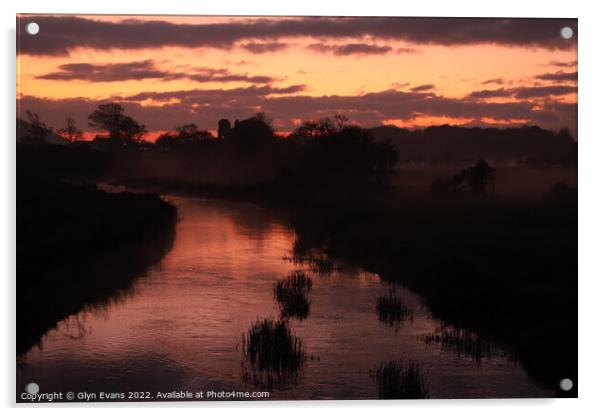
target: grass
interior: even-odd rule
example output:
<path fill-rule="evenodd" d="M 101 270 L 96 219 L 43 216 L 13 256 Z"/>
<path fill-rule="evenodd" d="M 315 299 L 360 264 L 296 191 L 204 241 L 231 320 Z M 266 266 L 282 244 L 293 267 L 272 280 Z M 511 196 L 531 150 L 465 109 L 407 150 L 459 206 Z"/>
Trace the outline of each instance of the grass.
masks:
<path fill-rule="evenodd" d="M 342 270 L 342 265 L 336 260 L 326 254 L 321 248 L 309 247 L 302 245 L 300 240 L 296 240 L 293 246 L 291 256 L 284 256 L 283 259 L 291 262 L 296 265 L 304 265 L 308 266 L 310 271 L 322 277 L 330 276 L 333 273 Z"/>
<path fill-rule="evenodd" d="M 477 362 L 481 361 L 483 357 L 491 358 L 496 351 L 496 347 L 490 342 L 479 335 L 466 329 L 458 328 L 452 328 L 444 327 L 436 332 L 421 336 L 422 341 L 427 345 L 436 344 L 440 344 L 443 351 L 450 352 L 455 352 L 459 356 L 469 356 Z"/>
<path fill-rule="evenodd" d="M 267 387 L 277 386 L 281 387 L 291 381 L 295 381 L 306 359 L 306 355 L 302 341 L 294 334 L 285 320 L 262 319 L 257 321 L 242 337 L 243 359 L 242 377 L 244 381 Z"/>
<path fill-rule="evenodd" d="M 424 374 L 421 366 L 417 363 L 412 362 L 406 363 L 401 360 L 393 360 L 379 363 L 375 369 L 371 371 L 371 376 L 375 381 L 378 387 L 378 394 L 380 399 L 428 399 L 429 395 Z"/>
<path fill-rule="evenodd" d="M 309 315 L 310 307 L 310 303 L 308 296 L 312 286 L 312 282 L 311 278 L 301 271 L 293 271 L 288 277 L 275 283 L 273 289 L 273 296 L 280 308 L 282 318 L 287 319 L 293 317 L 301 320 L 305 319 Z"/>
<path fill-rule="evenodd" d="M 380 321 L 390 326 L 398 327 L 404 320 L 413 320 L 413 311 L 407 306 L 403 302 L 400 298 L 392 293 L 391 293 L 377 297 L 376 310 Z"/>

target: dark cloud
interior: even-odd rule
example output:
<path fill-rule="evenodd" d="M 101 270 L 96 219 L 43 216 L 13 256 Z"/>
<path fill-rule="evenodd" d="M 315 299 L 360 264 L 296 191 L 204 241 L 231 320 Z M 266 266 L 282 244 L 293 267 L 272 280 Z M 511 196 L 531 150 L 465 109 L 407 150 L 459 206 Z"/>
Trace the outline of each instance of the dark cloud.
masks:
<path fill-rule="evenodd" d="M 109 82 L 133 80 L 158 79 L 165 81 L 179 79 L 187 79 L 197 82 L 244 82 L 264 84 L 276 81 L 273 77 L 257 75 L 252 76 L 245 74 L 235 74 L 224 68 L 210 68 L 202 67 L 182 72 L 163 71 L 156 68 L 155 63 L 151 60 L 126 63 L 95 64 L 89 63 L 77 63 L 61 65 L 57 71 L 42 75 L 36 78 L 50 80 L 78 80 L 92 82 Z"/>
<path fill-rule="evenodd" d="M 274 120 L 277 130 L 290 130 L 294 128 L 293 118 L 316 119 L 338 113 L 351 114 L 354 121 L 365 126 L 376 126 L 389 119 L 410 120 L 419 116 L 439 116 L 477 120 L 488 118 L 502 121 L 523 120 L 549 128 L 557 128 L 566 125 L 576 130 L 576 104 L 555 103 L 552 99 L 538 106 L 526 100 L 500 103 L 485 102 L 476 100 L 445 97 L 428 92 L 407 92 L 391 90 L 355 95 L 310 96 L 301 94 L 305 86 L 292 86 L 280 88 L 268 86 L 224 89 L 200 89 L 165 92 L 148 92 L 122 97 L 113 97 L 109 100 L 122 103 L 127 112 L 147 125 L 150 130 L 166 130 L 191 121 L 204 128 L 213 129 L 220 118 L 245 118 L 259 111 L 265 111 Z M 52 125 L 60 125 L 67 116 L 71 116 L 84 126 L 88 115 L 100 101 L 80 98 L 51 100 L 27 96 L 20 99 L 19 108 L 34 110 Z M 143 106 L 142 102 L 149 99 L 164 105 Z"/>
<path fill-rule="evenodd" d="M 421 92 L 431 90 L 435 88 L 435 85 L 431 84 L 423 84 L 425 85 L 421 85 L 411 88 L 412 93 L 413 92 Z"/>
<path fill-rule="evenodd" d="M 411 54 L 421 52 L 417 49 L 413 48 L 398 48 L 394 51 L 398 54 Z"/>
<path fill-rule="evenodd" d="M 466 98 L 473 99 L 484 99 L 502 97 L 510 97 L 514 95 L 513 90 L 504 88 L 501 88 L 493 90 L 483 90 L 475 91 L 469 94 Z"/>
<path fill-rule="evenodd" d="M 339 56 L 356 55 L 366 55 L 385 54 L 391 52 L 392 48 L 389 46 L 383 46 L 361 43 L 352 43 L 339 45 L 335 45 L 319 43 L 315 43 L 307 46 L 308 49 L 314 52 L 323 53 L 332 53 Z"/>
<path fill-rule="evenodd" d="M 486 85 L 489 84 L 495 84 L 500 85 L 504 83 L 504 79 L 500 78 L 496 78 L 494 79 L 489 79 L 482 82 L 482 84 Z"/>
<path fill-rule="evenodd" d="M 284 87 L 262 86 L 253 86 L 241 88 L 225 89 L 200 89 L 184 90 L 161 92 L 144 92 L 129 96 L 113 97 L 112 100 L 123 101 L 141 101 L 145 100 L 166 101 L 176 99 L 183 103 L 196 104 L 215 104 L 218 102 L 232 102 L 236 100 L 247 99 L 260 99 L 270 95 L 293 94 L 301 92 L 307 88 L 301 84 Z"/>
<path fill-rule="evenodd" d="M 550 60 L 549 65 L 563 68 L 569 68 L 577 66 L 577 60 L 573 60 L 575 61 L 561 62 L 563 61 L 551 61 Z"/>
<path fill-rule="evenodd" d="M 275 52 L 288 48 L 288 44 L 279 42 L 270 42 L 262 43 L 250 42 L 245 44 L 241 44 L 240 47 L 254 54 L 259 54 Z"/>
<path fill-rule="evenodd" d="M 197 72 L 191 73 L 186 75 L 187 78 L 197 82 L 235 82 L 237 81 L 255 83 L 270 83 L 277 80 L 275 78 L 267 76 L 256 75 L 254 76 L 250 76 L 246 74 L 234 74 L 224 68 L 217 69 L 209 68 L 197 68 Z"/>
<path fill-rule="evenodd" d="M 166 79 L 171 79 L 178 78 L 178 75 L 156 69 L 154 63 L 150 60 L 126 63 L 101 64 L 79 63 L 67 64 L 59 66 L 59 71 L 53 72 L 39 76 L 36 78 L 50 80 L 81 80 L 95 82 L 107 82 L 133 80 L 155 79 L 159 78 Z"/>
<path fill-rule="evenodd" d="M 469 99 L 482 99 L 506 97 L 514 97 L 520 99 L 539 98 L 565 95 L 577 92 L 577 87 L 573 86 L 559 85 L 553 85 L 551 86 L 538 86 L 509 88 L 501 88 L 493 90 L 481 90 L 470 93 L 467 97 Z"/>
<path fill-rule="evenodd" d="M 553 73 L 547 73 L 538 75 L 534 78 L 541 80 L 552 81 L 576 81 L 578 76 L 577 72 L 565 72 L 560 71 Z"/>
<path fill-rule="evenodd" d="M 575 93 L 577 92 L 577 87 L 573 86 L 555 85 L 550 86 L 542 86 L 526 87 L 516 88 L 514 93 L 515 97 L 520 99 L 537 98 L 543 97 L 558 96 Z"/>
<path fill-rule="evenodd" d="M 560 27 L 569 26 L 577 33 L 577 19 L 506 19 L 484 18 L 415 18 L 365 17 L 243 18 L 231 22 L 198 24 L 178 24 L 159 20 L 153 21 L 131 19 L 117 23 L 95 20 L 85 17 L 45 15 L 19 15 L 17 34 L 20 53 L 34 55 L 68 55 L 73 48 L 84 47 L 106 50 L 115 48 L 132 49 L 172 46 L 230 48 L 240 41 L 276 41 L 283 38 L 310 37 L 317 39 L 343 39 L 368 37 L 372 39 L 406 41 L 411 43 L 449 45 L 488 44 L 559 49 L 576 48 L 577 35 L 566 41 L 559 36 Z M 35 36 L 28 35 L 23 28 L 32 20 L 40 25 L 40 33 Z"/>

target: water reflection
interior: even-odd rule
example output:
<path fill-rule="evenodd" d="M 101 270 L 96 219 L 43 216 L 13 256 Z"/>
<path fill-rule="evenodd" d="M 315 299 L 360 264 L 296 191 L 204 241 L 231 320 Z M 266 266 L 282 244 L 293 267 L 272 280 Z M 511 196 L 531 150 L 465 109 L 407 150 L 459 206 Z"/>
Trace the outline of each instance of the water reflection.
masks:
<path fill-rule="evenodd" d="M 466 329 L 456 328 L 449 326 L 441 326 L 434 332 L 421 336 L 420 339 L 427 345 L 440 345 L 441 349 L 446 352 L 452 352 L 458 355 L 458 357 L 468 357 L 480 363 L 483 358 L 490 360 L 495 354 L 500 355 L 501 353 L 495 345 L 486 339 L 475 333 Z"/>
<path fill-rule="evenodd" d="M 275 387 L 282 388 L 292 382 L 296 381 L 306 358 L 306 354 L 303 343 L 293 332 L 290 328 L 287 321 L 281 320 L 263 319 L 256 322 L 242 337 L 243 360 L 242 367 L 242 379 L 246 382 L 251 382 L 255 385 L 270 389 Z"/>
<path fill-rule="evenodd" d="M 290 273 L 286 279 L 280 280 L 274 284 L 273 295 L 280 308 L 280 315 L 282 319 L 295 318 L 302 320 L 308 317 L 310 309 L 310 301 L 308 297 L 312 287 L 312 279 L 302 271 L 297 270 Z"/>
<path fill-rule="evenodd" d="M 41 386 L 41 391 L 170 391 L 175 388 L 194 390 L 256 390 L 255 385 L 267 385 L 273 399 L 374 399 L 380 396 L 380 385 L 367 377 L 376 373 L 378 365 L 397 357 L 403 357 L 403 364 L 419 363 L 427 380 L 428 395 L 433 398 L 470 397 L 548 397 L 554 393 L 535 383 L 520 366 L 496 355 L 479 363 L 450 353 L 442 354 L 438 343 L 425 344 L 421 336 L 437 332 L 441 325 L 421 304 L 420 298 L 403 287 L 395 287 L 394 295 L 412 312 L 412 319 L 403 319 L 403 312 L 385 313 L 395 323 L 400 316 L 402 324 L 397 332 L 381 322 L 374 305 L 379 296 L 388 299 L 392 289 L 376 275 L 344 264 L 324 268 L 282 259 L 291 253 L 296 237 L 286 223 L 255 205 L 182 198 L 174 198 L 180 217 L 173 247 L 157 267 L 146 269 L 127 296 L 117 301 L 76 313 L 45 336 L 43 349 L 32 347 L 19 361 L 17 391 L 21 391 L 28 382 L 34 381 Z M 296 296 L 302 292 L 307 302 L 307 314 L 300 313 L 302 302 Z M 397 370 L 387 370 L 388 379 L 397 377 Z M 109 263 L 104 271 L 109 274 L 116 263 Z M 329 272 L 328 278 L 318 278 L 326 268 Z M 399 379 L 409 378 L 400 370 Z M 303 271 L 304 278 L 292 277 Z M 260 222 L 253 226 L 254 216 Z"/>
<path fill-rule="evenodd" d="M 405 362 L 402 360 L 391 360 L 386 362 L 382 362 L 377 365 L 375 369 L 371 371 L 371 376 L 377 384 L 380 399 L 427 399 L 430 397 L 428 391 L 426 378 L 422 366 L 415 362 Z"/>
<path fill-rule="evenodd" d="M 386 295 L 378 296 L 376 304 L 376 311 L 380 321 L 398 330 L 400 326 L 404 321 L 413 319 L 413 310 L 406 305 L 398 295 L 391 291 Z"/>
<path fill-rule="evenodd" d="M 80 324 L 81 315 L 91 311 L 108 311 L 117 304 L 123 302 L 134 294 L 134 286 L 137 279 L 144 275 L 163 258 L 172 247 L 175 239 L 174 219 L 151 236 L 134 243 L 119 243 L 101 252 L 97 252 L 75 258 L 63 267 L 44 271 L 44 279 L 39 279 L 40 283 L 33 285 L 19 285 L 17 292 L 17 354 L 23 354 L 35 345 L 41 346 L 44 340 L 43 336 L 50 330 L 59 326 L 58 331 L 67 331 L 68 336 L 73 336 L 73 325 L 77 333 L 76 338 L 80 338 L 86 335 L 88 329 L 83 329 Z M 30 281 L 28 276 L 22 275 L 19 280 Z"/>

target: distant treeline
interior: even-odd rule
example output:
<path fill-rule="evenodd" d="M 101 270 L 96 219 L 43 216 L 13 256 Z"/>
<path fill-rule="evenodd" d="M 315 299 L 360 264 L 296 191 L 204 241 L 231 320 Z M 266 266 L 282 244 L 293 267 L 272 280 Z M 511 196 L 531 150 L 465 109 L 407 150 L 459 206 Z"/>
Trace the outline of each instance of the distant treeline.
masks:
<path fill-rule="evenodd" d="M 393 126 L 382 126 L 369 129 L 370 133 L 377 139 L 390 139 L 392 144 L 397 148 L 400 154 L 401 161 L 423 161 L 446 162 L 486 159 L 494 161 L 514 161 L 526 163 L 558 163 L 572 165 L 577 165 L 577 143 L 567 129 L 562 129 L 558 132 L 543 129 L 536 126 L 528 126 L 509 128 L 486 128 L 443 125 L 430 127 L 420 130 L 412 130 L 400 128 Z"/>
<path fill-rule="evenodd" d="M 464 164 L 480 159 L 498 162 L 541 163 L 550 164 L 577 165 L 577 142 L 566 128 L 557 132 L 534 126 L 495 128 L 466 127 L 445 125 L 428 127 L 424 129 L 411 130 L 394 126 L 382 126 L 366 129 L 352 124 L 346 116 L 339 114 L 317 120 L 307 120 L 286 136 L 276 134 L 270 119 L 263 113 L 232 123 L 227 119 L 216 120 L 217 137 L 192 123 L 174 127 L 173 131 L 163 133 L 153 144 L 147 140 L 148 132 L 146 126 L 126 114 L 122 106 L 116 103 L 100 104 L 88 117 L 88 126 L 100 132 L 92 142 L 93 146 L 100 149 L 120 147 L 155 147 L 163 150 L 195 147 L 212 142 L 227 142 L 235 149 L 250 151 L 267 148 L 276 141 L 297 144 L 313 143 L 318 139 L 329 139 L 353 128 L 357 134 L 347 136 L 356 138 L 359 133 L 367 140 L 378 143 L 389 142 L 397 152 L 399 162 L 460 162 Z M 70 117 L 66 118 L 64 127 L 55 129 L 46 125 L 37 114 L 26 111 L 27 121 L 19 120 L 18 139 L 20 143 L 37 144 L 45 141 L 57 143 L 57 138 L 62 137 L 64 142 L 85 145 L 91 143 L 82 141 L 83 133 Z"/>

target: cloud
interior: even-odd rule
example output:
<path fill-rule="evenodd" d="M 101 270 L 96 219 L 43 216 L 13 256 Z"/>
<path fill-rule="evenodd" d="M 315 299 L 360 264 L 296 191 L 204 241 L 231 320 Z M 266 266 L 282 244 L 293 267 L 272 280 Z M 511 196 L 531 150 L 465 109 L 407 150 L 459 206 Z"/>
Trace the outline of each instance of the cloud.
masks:
<path fill-rule="evenodd" d="M 552 81 L 576 81 L 578 77 L 577 71 L 571 72 L 565 72 L 559 71 L 554 73 L 547 73 L 538 75 L 534 78 L 541 80 Z"/>
<path fill-rule="evenodd" d="M 549 65 L 559 67 L 566 68 L 573 67 L 577 66 L 577 60 L 575 60 L 573 61 L 564 62 L 560 61 L 551 61 L 550 60 Z"/>
<path fill-rule="evenodd" d="M 510 97 L 514 95 L 513 90 L 504 88 L 501 88 L 493 90 L 482 90 L 471 92 L 466 98 L 473 99 L 483 99 L 503 97 Z"/>
<path fill-rule="evenodd" d="M 315 43 L 307 46 L 308 49 L 314 52 L 323 53 L 332 53 L 339 56 L 358 55 L 374 55 L 385 54 L 391 52 L 393 48 L 389 46 L 383 46 L 361 43 L 353 43 L 338 45 Z"/>
<path fill-rule="evenodd" d="M 435 88 L 435 85 L 431 84 L 423 84 L 425 85 L 421 85 L 411 88 L 412 93 L 413 92 L 421 92 L 431 90 Z"/>
<path fill-rule="evenodd" d="M 202 67 L 182 72 L 165 71 L 157 69 L 154 61 L 149 60 L 124 63 L 95 64 L 89 63 L 76 63 L 61 65 L 57 71 L 38 76 L 39 79 L 64 81 L 77 80 L 91 82 L 112 82 L 133 80 L 158 79 L 165 81 L 180 79 L 188 79 L 199 83 L 212 82 L 244 82 L 265 84 L 277 81 L 273 77 L 258 75 L 235 74 L 224 68 L 212 68 Z"/>
<path fill-rule="evenodd" d="M 224 68 L 217 69 L 207 68 L 197 68 L 197 73 L 187 74 L 186 78 L 190 79 L 197 82 L 235 82 L 237 81 L 255 83 L 270 83 L 277 80 L 275 78 L 267 76 L 256 75 L 254 76 L 250 76 L 246 74 L 234 74 Z"/>
<path fill-rule="evenodd" d="M 153 61 L 149 60 L 135 62 L 125 63 L 102 64 L 82 63 L 67 64 L 59 66 L 59 71 L 49 73 L 37 77 L 38 79 L 53 80 L 81 80 L 93 82 L 108 82 L 132 80 L 155 79 L 159 78 L 168 79 L 173 79 L 179 75 L 156 69 Z"/>
<path fill-rule="evenodd" d="M 241 44 L 240 47 L 246 50 L 251 53 L 256 54 L 261 54 L 274 52 L 279 51 L 285 49 L 289 46 L 287 43 L 275 42 L 258 43 L 254 42 L 250 42 L 245 44 Z"/>
<path fill-rule="evenodd" d="M 509 88 L 501 88 L 493 90 L 479 90 L 471 93 L 465 98 L 482 100 L 481 99 L 514 97 L 518 99 L 541 98 L 564 95 L 578 92 L 577 91 L 577 87 L 573 86 L 559 85 L 554 85 L 550 86 L 538 86 Z"/>
<path fill-rule="evenodd" d="M 199 104 L 210 104 L 225 103 L 243 99 L 260 99 L 270 95 L 289 94 L 299 93 L 306 90 L 306 86 L 302 84 L 284 87 L 262 86 L 255 86 L 227 89 L 199 89 L 183 90 L 160 92 L 144 92 L 129 96 L 112 97 L 111 100 L 134 102 L 148 100 L 161 101 L 178 100 L 182 103 Z"/>
<path fill-rule="evenodd" d="M 496 84 L 500 85 L 504 83 L 504 79 L 500 78 L 495 78 L 493 79 L 489 79 L 482 82 L 482 84 L 486 85 L 489 84 Z"/>
<path fill-rule="evenodd" d="M 408 92 L 389 90 L 356 95 L 335 95 L 311 96 L 303 94 L 304 85 L 277 88 L 270 86 L 224 89 L 199 89 L 163 92 L 147 92 L 109 99 L 123 104 L 126 112 L 147 125 L 150 130 L 167 130 L 184 123 L 193 122 L 203 128 L 213 129 L 220 118 L 238 119 L 247 117 L 259 111 L 264 111 L 273 119 L 277 129 L 284 131 L 294 129 L 293 119 L 317 119 L 339 113 L 352 115 L 353 121 L 365 126 L 376 126 L 389 119 L 409 120 L 425 116 L 471 119 L 478 120 L 486 118 L 504 121 L 523 120 L 549 128 L 558 128 L 565 125 L 576 130 L 576 104 L 560 103 L 550 99 L 538 104 L 525 100 L 500 103 L 441 96 L 430 92 Z M 38 112 L 43 119 L 53 125 L 60 125 L 67 116 L 73 117 L 81 124 L 85 125 L 86 118 L 101 101 L 81 98 L 65 99 L 46 99 L 38 97 L 26 96 L 20 98 L 18 107 Z M 155 102 L 149 106 L 148 100 Z"/>
<path fill-rule="evenodd" d="M 19 15 L 17 33 L 19 47 L 18 54 L 67 56 L 75 48 L 90 48 L 100 50 L 154 48 L 171 46 L 192 47 L 233 48 L 237 42 L 262 40 L 267 43 L 289 38 L 310 37 L 320 41 L 327 39 L 370 38 L 374 40 L 401 41 L 418 44 L 459 45 L 491 44 L 552 49 L 574 49 L 577 44 L 577 35 L 566 41 L 559 36 L 559 28 L 569 26 L 577 34 L 577 19 L 428 18 L 360 17 L 247 18 L 243 17 L 220 23 L 181 24 L 158 20 L 142 20 L 130 19 L 120 22 L 111 22 L 95 20 L 91 17 L 47 15 Z M 35 36 L 28 35 L 24 28 L 32 20 L 40 25 L 40 33 Z"/>
<path fill-rule="evenodd" d="M 394 51 L 398 54 L 412 54 L 420 52 L 418 49 L 412 48 L 405 48 L 399 47 L 401 48 L 398 48 Z"/>
<path fill-rule="evenodd" d="M 573 86 L 554 85 L 552 86 L 544 86 L 526 87 L 516 88 L 514 94 L 516 98 L 523 99 L 544 97 L 557 96 L 575 93 L 577 92 L 577 87 Z"/>

